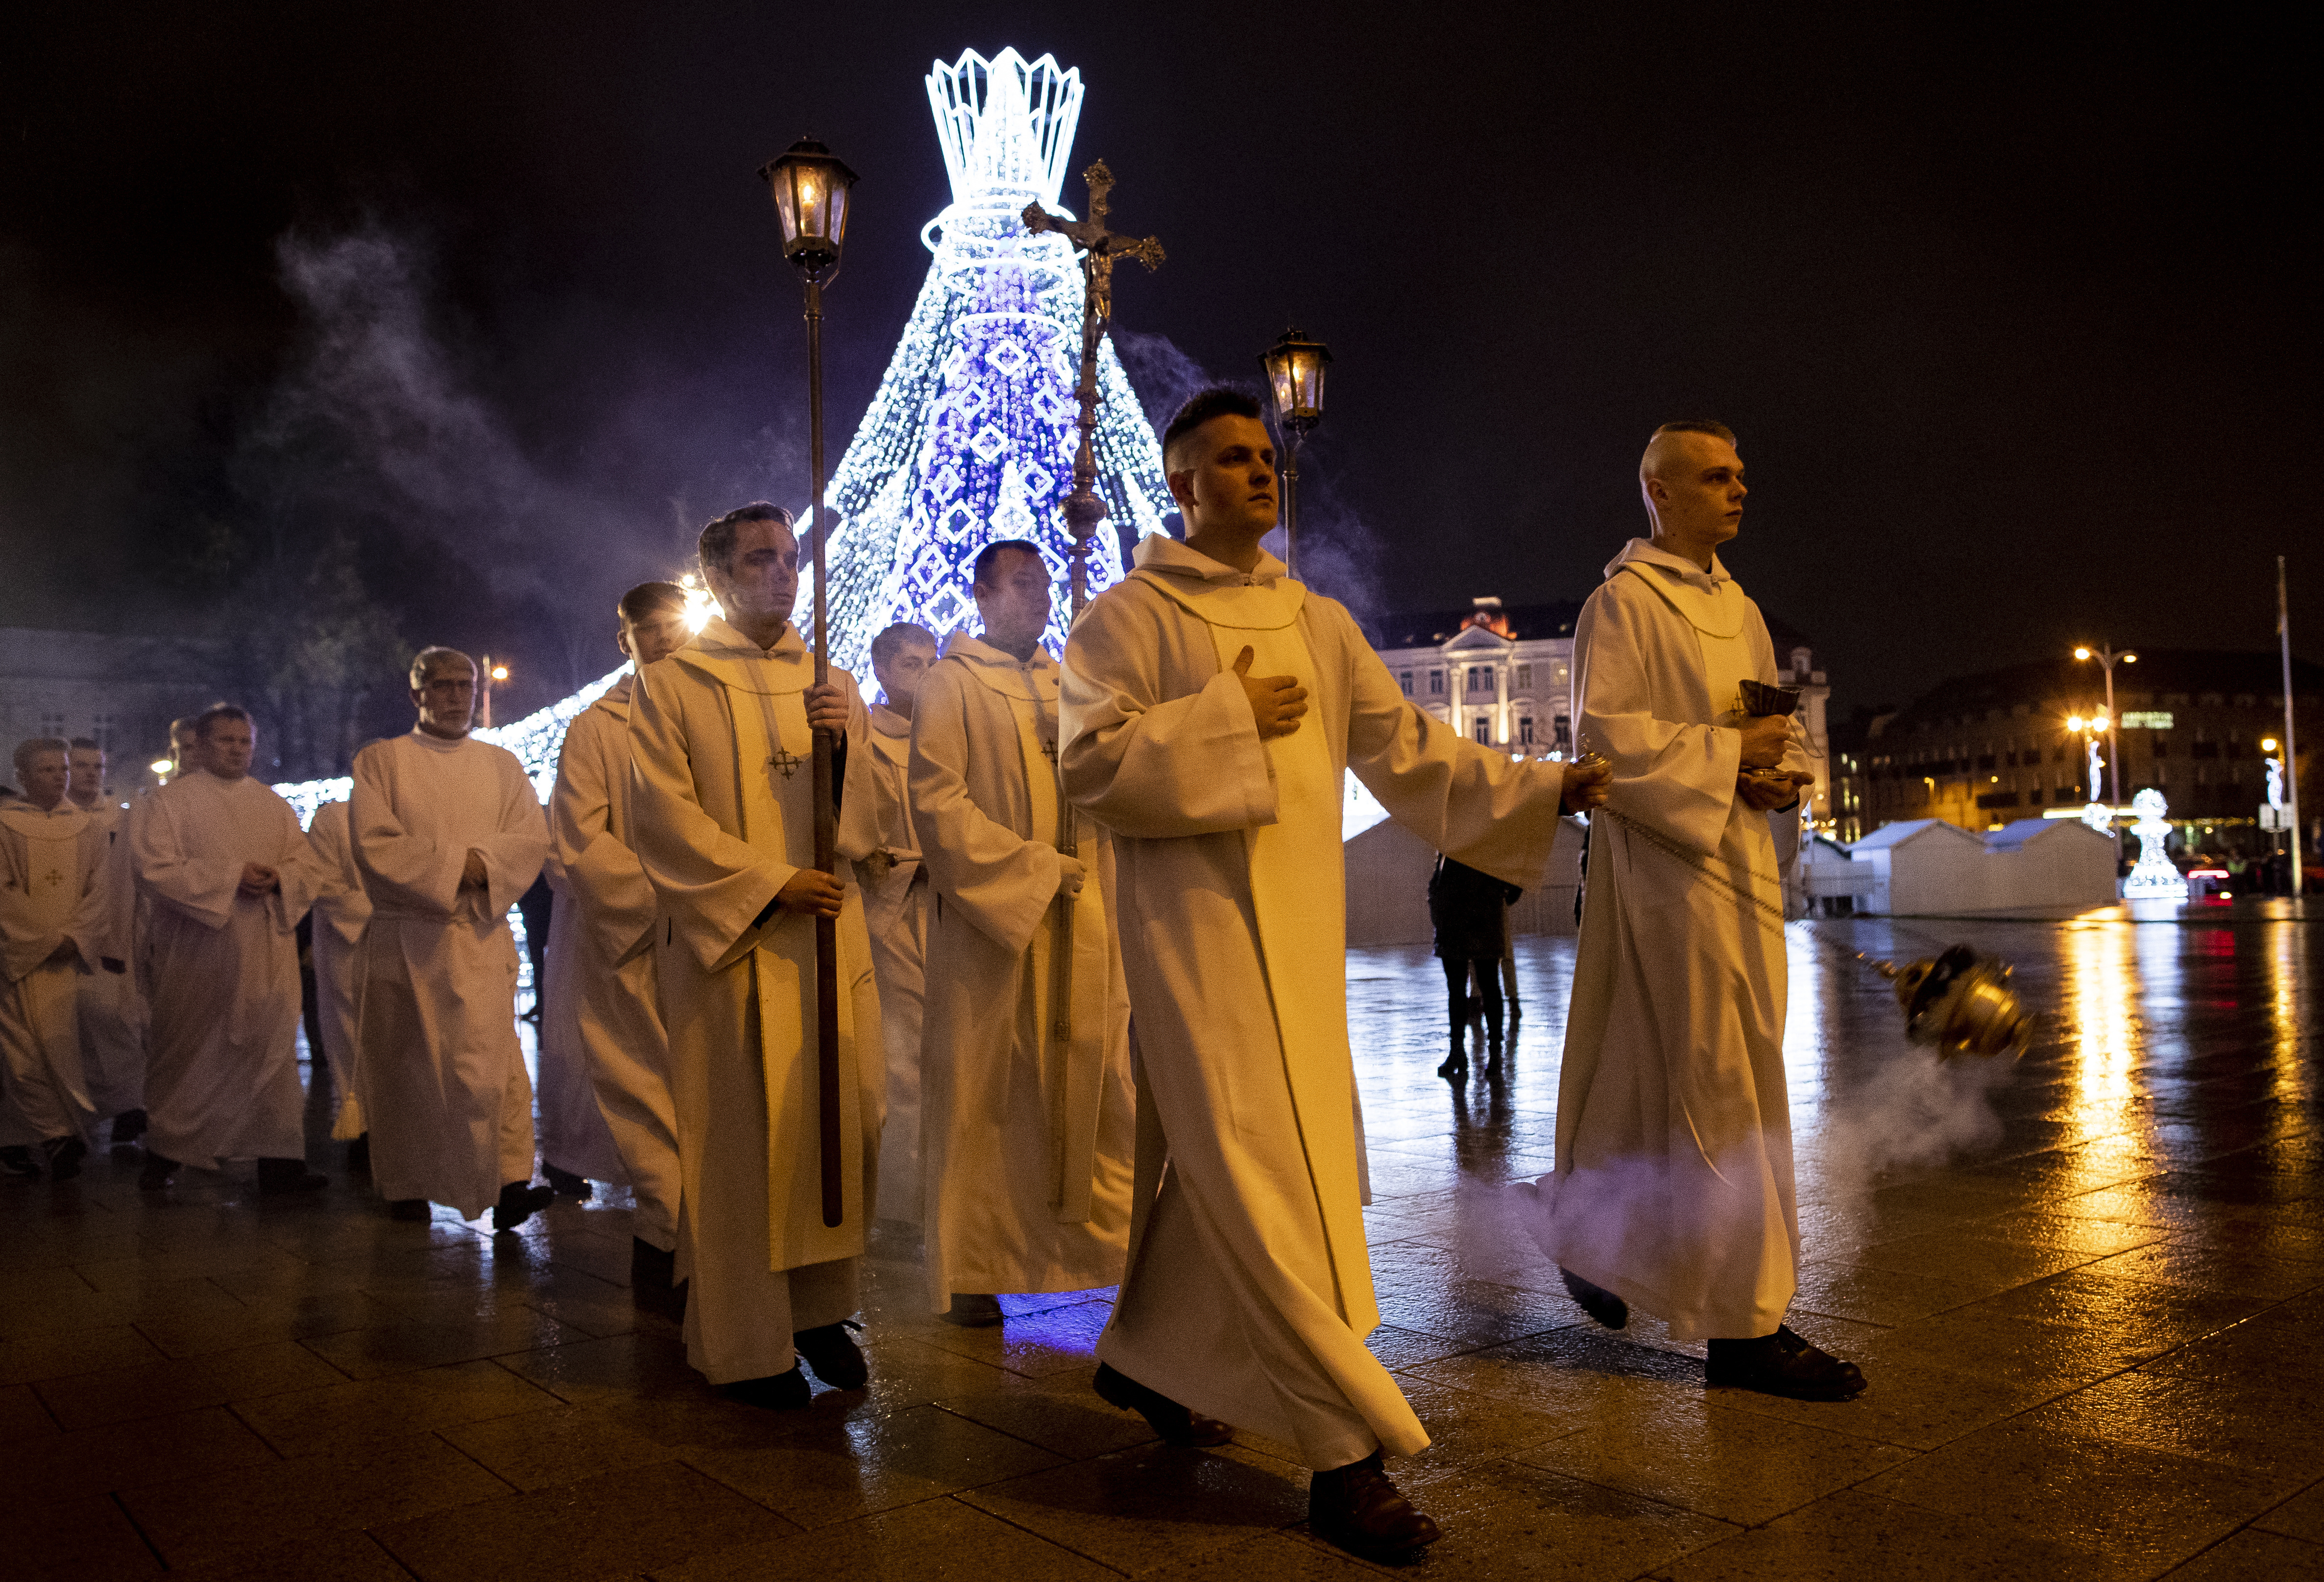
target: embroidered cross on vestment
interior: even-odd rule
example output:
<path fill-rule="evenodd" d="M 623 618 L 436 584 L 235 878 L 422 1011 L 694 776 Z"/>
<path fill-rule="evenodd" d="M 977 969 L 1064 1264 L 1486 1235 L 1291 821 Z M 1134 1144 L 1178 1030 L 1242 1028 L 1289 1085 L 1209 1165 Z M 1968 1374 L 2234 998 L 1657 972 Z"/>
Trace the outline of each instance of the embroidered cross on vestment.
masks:
<path fill-rule="evenodd" d="M 788 753 L 786 750 L 779 748 L 777 751 L 769 760 L 770 766 L 777 768 L 786 780 L 793 777 L 795 770 L 808 760 L 804 757 Z"/>

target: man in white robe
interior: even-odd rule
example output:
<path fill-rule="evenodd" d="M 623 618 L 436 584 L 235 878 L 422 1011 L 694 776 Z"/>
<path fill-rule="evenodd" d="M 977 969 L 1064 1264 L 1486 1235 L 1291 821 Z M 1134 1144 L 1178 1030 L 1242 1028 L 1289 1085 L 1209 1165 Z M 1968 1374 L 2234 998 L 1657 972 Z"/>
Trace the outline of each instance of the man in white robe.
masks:
<path fill-rule="evenodd" d="M 314 890 L 306 837 L 290 804 L 248 773 L 255 747 L 252 721 L 241 708 L 221 704 L 197 716 L 195 763 L 139 804 L 130 823 L 130 844 L 139 885 L 149 898 L 148 943 L 152 989 L 148 1079 L 149 1118 L 140 1189 L 161 1191 L 184 1164 L 209 1172 L 228 1161 L 254 1160 L 263 1194 L 318 1191 L 327 1179 L 306 1167 L 296 1044 L 302 1004 L 296 932 Z"/>
<path fill-rule="evenodd" d="M 0 806 L 0 1168 L 14 1175 L 69 1180 L 79 1174 L 88 1149 L 84 1133 L 94 1114 L 83 1075 L 78 1024 L 78 986 L 94 973 L 124 971 L 106 879 L 107 843 L 92 821 L 69 800 L 69 744 L 60 738 L 33 738 L 18 744 L 14 759 L 23 797 Z"/>
<path fill-rule="evenodd" d="M 354 849 L 374 910 L 364 938 L 356 1070 L 374 1182 L 399 1219 L 426 1220 L 430 1201 L 449 1204 L 469 1220 L 492 1209 L 495 1231 L 512 1230 L 554 1199 L 549 1188 L 531 1184 L 535 1142 L 532 1095 L 513 1021 L 517 961 L 506 912 L 538 877 L 548 850 L 545 821 L 535 790 L 515 755 L 470 737 L 476 667 L 457 650 L 434 647 L 415 658 L 410 678 L 419 722 L 410 734 L 368 743 L 355 758 L 350 817 Z"/>
<path fill-rule="evenodd" d="M 311 914 L 310 944 L 316 988 L 320 1053 L 332 1081 L 335 1107 L 331 1137 L 349 1143 L 349 1168 L 368 1170 L 368 1143 L 356 1078 L 357 1013 L 360 1001 L 363 943 L 372 909 L 352 845 L 349 803 L 337 799 L 318 806 L 309 827 L 309 863 L 316 888 Z"/>
<path fill-rule="evenodd" d="M 1030 541 L 1002 540 L 987 545 L 973 563 L 972 591 L 983 623 L 982 639 L 956 632 L 921 687 L 909 750 L 912 816 L 936 902 L 929 940 L 922 1056 L 926 1262 L 929 1295 L 938 1312 L 972 1328 L 1002 1321 L 996 1293 L 1068 1292 L 1119 1283 L 1129 1233 L 1135 1116 L 1128 1067 L 1128 1009 L 1093 821 L 1076 818 L 1072 855 L 1061 851 L 1056 768 L 1057 667 L 1039 644 L 1051 613 L 1050 568 Z M 1061 939 L 1070 941 L 1062 1017 L 1057 995 Z"/>
<path fill-rule="evenodd" d="M 852 796 L 844 800 L 838 851 L 852 861 L 862 897 L 880 1001 L 886 1069 L 885 1109 L 878 1163 L 879 1202 L 882 1217 L 919 1225 L 923 1211 L 921 1158 L 921 1059 L 928 883 L 911 824 L 907 772 L 918 688 L 938 655 L 933 636 L 918 625 L 899 621 L 875 636 L 871 648 L 873 671 L 884 698 L 868 708 L 867 750 L 854 768 Z"/>
<path fill-rule="evenodd" d="M 874 1195 L 882 1078 L 877 999 L 859 895 L 833 874 L 816 869 L 812 731 L 837 731 L 852 761 L 862 757 L 865 714 L 853 678 L 839 669 L 816 687 L 812 658 L 788 619 L 798 584 L 798 548 L 785 511 L 759 502 L 715 519 L 700 535 L 701 570 L 724 612 L 642 676 L 632 697 L 632 842 L 659 899 L 655 973 L 669 1042 L 683 1180 L 678 1274 L 690 1283 L 684 1326 L 690 1364 L 737 1399 L 772 1409 L 807 1405 L 811 1394 L 798 1362 L 837 1388 L 860 1387 L 869 1372 L 845 1325 L 858 1307 L 859 1266 Z M 836 919 L 839 1216 L 826 1221 L 822 1187 L 816 917 Z"/>
<path fill-rule="evenodd" d="M 1535 885 L 1550 852 L 1562 795 L 1582 796 L 1590 778 L 1549 763 L 1521 762 L 1462 738 L 1407 701 L 1343 606 L 1303 589 L 1259 544 L 1277 512 L 1273 444 L 1253 400 L 1229 389 L 1192 399 L 1167 431 L 1166 470 L 1189 538 L 1143 539 L 1133 575 L 1093 600 L 1067 644 L 1062 685 L 1067 794 L 1111 829 L 1139 1077 L 1139 1178 L 1129 1270 L 1099 1349 L 1101 1393 L 1164 1426 L 1196 1411 L 1291 1444 L 1314 1472 L 1309 1504 L 1314 1531 L 1360 1553 L 1405 1555 L 1439 1536 L 1381 1470 L 1381 1452 L 1415 1453 L 1429 1441 L 1392 1377 L 1363 1344 L 1379 1320 L 1361 1227 L 1353 1079 L 1346 1020 L 1342 774 L 1352 770 L 1389 812 L 1440 851 L 1521 888 Z"/>
<path fill-rule="evenodd" d="M 653 581 L 631 589 L 618 603 L 616 641 L 633 667 L 567 727 L 549 807 L 549 875 L 558 898 L 551 912 L 547 1004 L 541 1027 L 543 1159 L 589 1178 L 633 1187 L 632 1284 L 637 1292 L 666 1294 L 674 1289 L 682 1182 L 667 1042 L 657 997 L 652 934 L 657 907 L 651 886 L 633 849 L 628 720 L 636 676 L 681 646 L 687 637 L 686 593 L 678 584 Z"/>
<path fill-rule="evenodd" d="M 1845 1399 L 1865 1387 L 1859 1371 L 1803 1341 L 1781 1322 L 1795 1288 L 1799 1240 L 1782 1041 L 1786 1004 L 1781 850 L 1767 815 L 1779 808 L 1787 845 L 1796 845 L 1798 791 L 1813 778 L 1788 718 L 1756 716 L 1744 693 L 1777 676 L 1763 618 L 1715 555 L 1739 529 L 1746 488 L 1731 433 L 1715 423 L 1665 425 L 1650 441 L 1640 471 L 1653 538 L 1629 541 L 1585 605 L 1575 635 L 1573 713 L 1581 745 L 1609 760 L 1615 777 L 1606 811 L 1592 820 L 1583 912 L 1560 1084 L 1554 1172 L 1536 1183 L 1536 1235 L 1587 1312 L 1618 1329 L 1633 1303 L 1665 1320 L 1674 1339 L 1709 1338 L 1708 1382 L 1806 1399 Z"/>
<path fill-rule="evenodd" d="M 134 973 L 98 971 L 80 980 L 78 1008 L 85 1080 L 97 1115 L 111 1118 L 109 1141 L 115 1147 L 134 1143 L 145 1128 L 146 1010 Z M 70 744 L 70 802 L 88 814 L 107 841 L 106 885 L 112 932 L 124 947 L 124 962 L 134 958 L 134 927 L 136 897 L 134 866 L 128 857 L 125 805 L 106 794 L 107 754 L 104 746 L 91 738 L 74 738 Z"/>

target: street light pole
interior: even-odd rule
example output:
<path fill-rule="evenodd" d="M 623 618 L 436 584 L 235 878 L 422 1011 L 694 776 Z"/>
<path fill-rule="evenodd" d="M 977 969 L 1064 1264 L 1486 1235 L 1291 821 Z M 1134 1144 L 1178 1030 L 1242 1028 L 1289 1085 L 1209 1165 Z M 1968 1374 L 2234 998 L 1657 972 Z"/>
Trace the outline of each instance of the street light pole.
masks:
<path fill-rule="evenodd" d="M 1281 476 L 1283 482 L 1286 575 L 1296 579 L 1298 457 L 1307 434 L 1321 422 L 1325 367 L 1332 360 L 1330 351 L 1320 343 L 1309 341 L 1296 328 L 1288 328 L 1260 359 L 1268 379 L 1285 447 Z"/>
<path fill-rule="evenodd" d="M 829 658 L 825 559 L 828 526 L 825 504 L 820 290 L 838 271 L 854 174 L 819 142 L 805 137 L 759 171 L 770 186 L 784 233 L 784 253 L 803 279 L 809 382 L 814 654 L 814 685 L 828 685 Z M 836 920 L 818 915 L 816 920 L 818 1133 L 822 1218 L 827 1228 L 836 1228 L 844 1219 L 844 1170 L 839 1062 Z M 825 875 L 836 872 L 835 788 L 835 732 L 819 726 L 813 731 L 814 865 Z"/>
<path fill-rule="evenodd" d="M 2286 557 L 2278 556 L 2279 631 L 2283 693 L 2284 718 L 2283 755 L 2287 814 L 2291 834 L 2292 892 L 2296 897 L 2303 892 L 2301 846 L 2302 840 L 2297 769 L 2294 701 L 2289 627 Z"/>
<path fill-rule="evenodd" d="M 2118 742 L 2119 717 L 2115 706 L 2113 672 L 2116 663 L 2136 663 L 2137 656 L 2134 650 L 2114 650 L 2109 644 L 2095 648 L 2083 645 L 2073 651 L 2076 660 L 2095 660 L 2100 664 L 2105 676 L 2106 705 L 2106 727 L 2108 741 L 2109 800 L 2116 808 L 2121 807 L 2120 781 L 2120 755 Z"/>

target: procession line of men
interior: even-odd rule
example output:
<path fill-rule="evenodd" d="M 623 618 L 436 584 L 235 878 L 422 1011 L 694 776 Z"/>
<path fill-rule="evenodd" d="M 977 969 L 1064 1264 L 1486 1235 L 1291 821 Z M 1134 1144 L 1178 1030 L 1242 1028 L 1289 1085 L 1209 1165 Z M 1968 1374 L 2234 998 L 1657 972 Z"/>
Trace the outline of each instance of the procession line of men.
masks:
<path fill-rule="evenodd" d="M 1315 1532 L 1372 1557 L 1409 1555 L 1440 1536 L 1384 1468 L 1430 1441 L 1393 1377 L 1365 1346 L 1379 1320 L 1363 1232 L 1362 1138 L 1347 1021 L 1341 806 L 1348 773 L 1451 860 L 1511 886 L 1537 883 L 1563 813 L 1596 809 L 1554 1172 L 1534 1188 L 1535 1231 L 1591 1317 L 1620 1329 L 1633 1303 L 1710 1345 L 1709 1382 L 1813 1399 L 1844 1399 L 1864 1381 L 1783 1325 L 1799 1255 L 1782 1067 L 1779 829 L 1807 776 L 1787 722 L 1750 718 L 1742 683 L 1776 679 L 1764 622 L 1715 555 L 1739 527 L 1745 487 L 1731 434 L 1711 423 L 1658 429 L 1640 466 L 1653 532 L 1615 558 L 1576 635 L 1577 719 L 1597 763 L 1523 761 L 1468 740 L 1406 700 L 1344 608 L 1297 584 L 1260 543 L 1277 520 L 1276 452 L 1256 401 L 1217 388 L 1190 400 L 1164 433 L 1165 468 L 1186 536 L 1151 537 L 1047 658 L 1053 570 L 1032 542 L 991 542 L 972 571 L 982 637 L 891 627 L 873 643 L 878 707 L 839 669 L 822 683 L 794 622 L 799 549 L 786 511 L 753 503 L 702 529 L 699 566 L 722 613 L 687 636 L 682 590 L 649 583 L 620 602 L 618 640 L 634 669 L 568 731 L 547 822 L 515 759 L 466 735 L 475 671 L 464 655 L 430 648 L 412 667 L 418 728 L 358 754 L 351 806 L 302 846 L 241 777 L 250 735 L 237 709 L 203 715 L 204 768 L 142 804 L 130 839 L 158 950 L 150 1168 L 290 1146 L 273 1065 L 297 1015 L 282 942 L 310 898 L 363 891 L 354 1012 L 323 1018 L 333 1066 L 370 1136 L 372 1173 L 400 1214 L 438 1201 L 513 1226 L 550 1195 L 530 1182 L 533 1108 L 511 1016 L 516 966 L 504 914 L 545 863 L 558 895 L 541 1048 L 543 1140 L 559 1170 L 633 1186 L 639 1283 L 680 1289 L 689 1363 L 736 1400 L 779 1409 L 869 1378 L 853 1325 L 868 1227 L 880 1214 L 921 1226 L 930 1309 L 960 1324 L 1001 1322 L 1001 1296 L 1119 1285 L 1093 1386 L 1175 1444 L 1218 1444 L 1241 1428 L 1293 1447 L 1309 1468 Z M 816 944 L 819 919 L 835 924 L 839 1214 L 825 1212 Z M 842 876 L 815 866 L 816 732 L 833 735 Z M 219 978 L 230 955 L 240 977 L 203 998 L 164 991 L 158 969 Z M 78 834 L 44 838 L 95 888 L 102 854 Z M 95 936 L 53 945 L 44 963 L 106 959 Z M 248 1098 L 228 1129 L 215 1101 L 231 1070 Z M 0 1007 L 0 1030 L 38 1012 L 37 985 Z M 1770 931 L 1735 896 L 1775 900 Z"/>

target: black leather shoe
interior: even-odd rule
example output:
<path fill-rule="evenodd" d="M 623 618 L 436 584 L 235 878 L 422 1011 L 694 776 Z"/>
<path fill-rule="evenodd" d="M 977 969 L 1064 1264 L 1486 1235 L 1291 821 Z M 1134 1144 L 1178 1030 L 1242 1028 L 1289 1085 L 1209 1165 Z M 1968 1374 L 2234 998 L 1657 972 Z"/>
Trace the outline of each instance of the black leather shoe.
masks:
<path fill-rule="evenodd" d="M 1745 1339 L 1711 1339 L 1706 1360 L 1706 1384 L 1712 1387 L 1734 1387 L 1797 1400 L 1838 1402 L 1851 1399 L 1868 1386 L 1857 1366 L 1833 1357 L 1808 1342 L 1784 1325 L 1772 1335 Z"/>
<path fill-rule="evenodd" d="M 70 1135 L 45 1139 L 41 1145 L 51 1180 L 60 1182 L 74 1179 L 81 1173 L 82 1164 L 88 1151 L 86 1143 L 78 1136 Z"/>
<path fill-rule="evenodd" d="M 868 1362 L 848 1331 L 852 1328 L 861 1328 L 851 1320 L 843 1320 L 794 1333 L 793 1342 L 798 1357 L 825 1383 L 836 1389 L 849 1390 L 861 1389 L 869 1382 Z"/>
<path fill-rule="evenodd" d="M 0 1147 L 0 1172 L 23 1179 L 37 1179 L 42 1173 L 42 1167 L 30 1146 L 19 1145 Z"/>
<path fill-rule="evenodd" d="M 718 1387 L 723 1394 L 737 1403 L 767 1410 L 796 1410 L 808 1407 L 812 1399 L 812 1389 L 798 1365 L 783 1374 L 733 1383 Z"/>
<path fill-rule="evenodd" d="M 178 1162 L 158 1154 L 147 1149 L 138 1181 L 139 1189 L 146 1191 L 159 1191 L 169 1187 L 180 1166 Z"/>
<path fill-rule="evenodd" d="M 1163 1441 L 1176 1446 L 1204 1448 L 1227 1443 L 1233 1436 L 1232 1427 L 1222 1421 L 1204 1416 L 1101 1363 L 1093 1381 L 1093 1389 L 1103 1399 L 1119 1409 L 1138 1412 Z"/>
<path fill-rule="evenodd" d="M 503 1233 L 514 1230 L 537 1212 L 548 1207 L 558 1194 L 549 1186 L 532 1186 L 529 1182 L 518 1181 L 505 1183 L 492 1214 L 494 1233 Z"/>
<path fill-rule="evenodd" d="M 328 1184 L 327 1175 L 309 1170 L 302 1159 L 282 1158 L 262 1158 L 257 1161 L 257 1176 L 260 1192 L 263 1195 L 291 1195 L 320 1191 Z"/>
<path fill-rule="evenodd" d="M 114 1148 L 134 1143 L 143 1136 L 148 1127 L 148 1114 L 143 1108 L 124 1111 L 112 1118 L 108 1145 Z"/>
<path fill-rule="evenodd" d="M 1559 1273 L 1565 1290 L 1588 1316 L 1609 1329 L 1619 1330 L 1626 1328 L 1628 1315 L 1626 1302 L 1617 1295 L 1561 1267 Z"/>
<path fill-rule="evenodd" d="M 1456 1052 L 1436 1068 L 1436 1075 L 1455 1081 L 1464 1080 L 1469 1072 L 1465 1053 Z"/>
<path fill-rule="evenodd" d="M 398 1221 L 425 1223 L 432 1218 L 429 1200 L 423 1199 L 391 1200 L 389 1207 L 390 1218 Z"/>
<path fill-rule="evenodd" d="M 1314 1535 L 1362 1558 L 1390 1560 L 1405 1558 L 1437 1541 L 1443 1534 L 1434 1520 L 1413 1506 L 1384 1472 L 1379 1450 L 1363 1459 L 1341 1468 L 1312 1474 L 1308 1522 Z"/>
<path fill-rule="evenodd" d="M 579 1200 L 587 1200 L 593 1196 L 594 1186 L 587 1179 L 544 1162 L 543 1175 L 554 1194 Z"/>
<path fill-rule="evenodd" d="M 996 1296 L 991 1294 L 951 1292 L 947 1311 L 937 1316 L 944 1321 L 963 1328 L 984 1328 L 1000 1326 L 1004 1322 L 1005 1313 Z"/>

